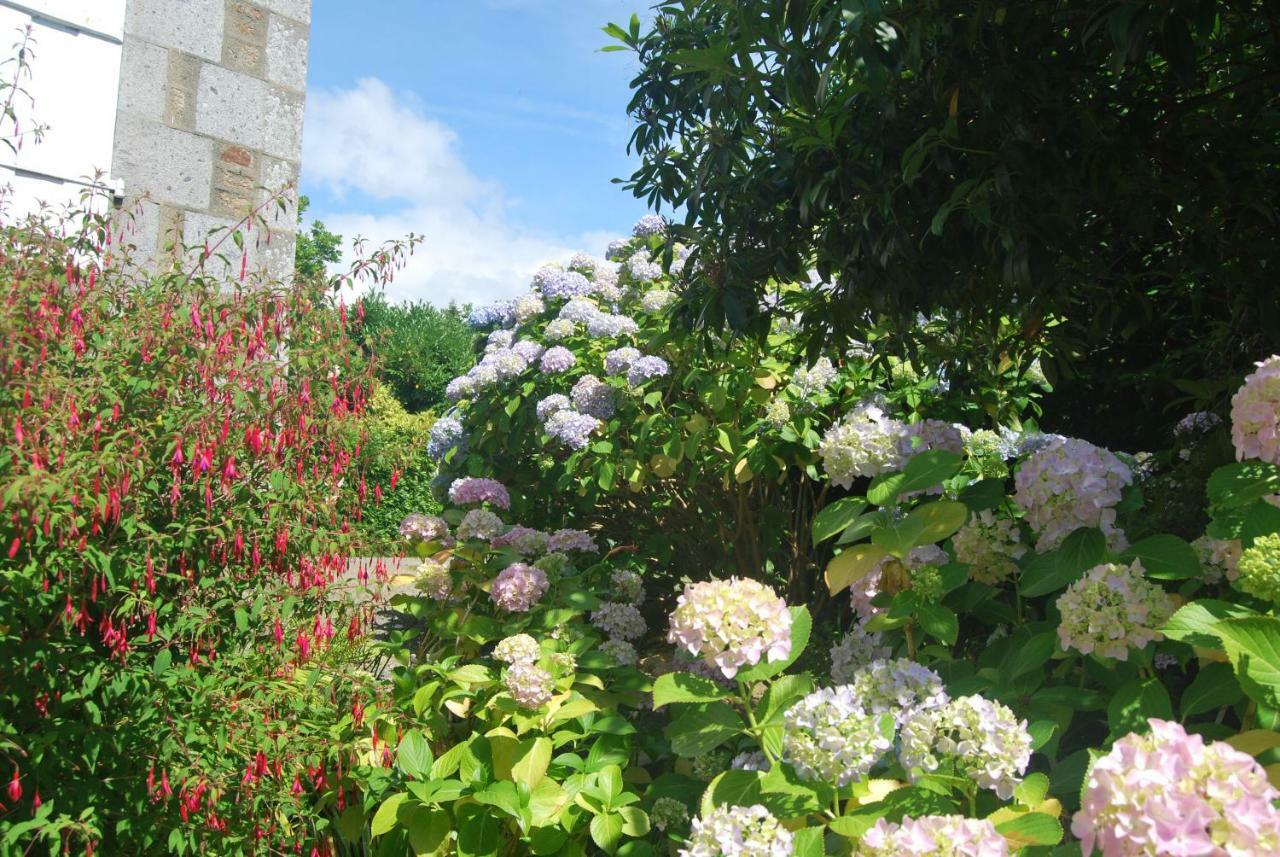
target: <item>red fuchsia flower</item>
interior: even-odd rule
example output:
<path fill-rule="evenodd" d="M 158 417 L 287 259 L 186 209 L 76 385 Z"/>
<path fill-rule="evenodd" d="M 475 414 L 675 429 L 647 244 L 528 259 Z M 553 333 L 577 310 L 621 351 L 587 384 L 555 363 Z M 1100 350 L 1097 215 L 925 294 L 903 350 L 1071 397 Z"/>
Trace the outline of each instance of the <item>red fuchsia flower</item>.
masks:
<path fill-rule="evenodd" d="M 290 792 L 292 796 L 297 797 L 301 796 L 303 793 L 303 788 L 298 775 L 295 774 L 295 778 L 291 787 Z"/>
<path fill-rule="evenodd" d="M 7 788 L 7 794 L 10 800 L 15 803 L 21 799 L 23 792 L 21 784 L 19 770 L 15 768 L 12 775 L 12 778 Z"/>

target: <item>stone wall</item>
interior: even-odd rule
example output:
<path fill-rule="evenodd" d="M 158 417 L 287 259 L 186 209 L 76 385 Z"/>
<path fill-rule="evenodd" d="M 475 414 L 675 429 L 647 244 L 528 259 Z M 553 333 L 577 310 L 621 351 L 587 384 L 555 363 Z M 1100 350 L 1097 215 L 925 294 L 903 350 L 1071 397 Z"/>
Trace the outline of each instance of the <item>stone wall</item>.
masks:
<path fill-rule="evenodd" d="M 300 165 L 311 0 L 127 0 L 112 176 L 124 181 L 128 209 L 136 212 L 131 235 L 139 260 L 149 265 L 176 242 L 189 246 L 203 245 L 211 229 L 233 225 L 282 186 L 296 185 Z M 270 209 L 271 239 L 252 229 L 248 237 L 250 267 L 283 279 L 293 271 L 296 193 L 290 192 L 287 214 Z M 239 253 L 227 243 L 235 268 L 239 268 Z"/>

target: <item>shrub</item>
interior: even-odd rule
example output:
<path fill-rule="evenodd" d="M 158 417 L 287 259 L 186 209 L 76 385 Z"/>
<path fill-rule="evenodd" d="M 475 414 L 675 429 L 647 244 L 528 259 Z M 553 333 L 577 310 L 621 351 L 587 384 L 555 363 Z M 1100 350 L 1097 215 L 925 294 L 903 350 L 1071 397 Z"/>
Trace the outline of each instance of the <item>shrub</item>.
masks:
<path fill-rule="evenodd" d="M 353 326 L 352 334 L 370 354 L 377 353 L 377 375 L 410 413 L 418 413 L 437 407 L 444 402 L 444 388 L 450 378 L 468 368 L 473 360 L 474 335 L 464 322 L 464 311 L 452 306 L 442 310 L 425 303 L 394 304 L 379 292 L 363 297 L 359 307 L 359 323 Z"/>
<path fill-rule="evenodd" d="M 914 409 L 972 417 L 984 411 L 930 384 L 931 364 L 896 364 L 894 386 L 880 387 L 863 374 L 869 354 L 799 355 L 780 330 L 767 357 L 737 369 L 738 341 L 699 345 L 648 316 L 664 283 L 647 258 L 648 222 L 622 272 L 579 258 L 537 274 L 533 294 L 474 313 L 477 323 L 497 326 L 478 365 L 450 386 L 459 406 L 433 443 L 456 482 L 443 518 L 417 520 L 411 534 L 425 568 L 418 592 L 397 599 L 423 632 L 413 652 L 392 641 L 394 699 L 370 719 L 381 741 L 400 739 L 395 769 L 359 765 L 353 775 L 368 788 L 357 814 L 381 848 L 433 850 L 456 837 L 460 852 L 651 855 L 950 853 L 1043 855 L 1081 853 L 1068 835 L 1118 857 L 1147 842 L 1195 841 L 1204 853 L 1276 850 L 1280 818 L 1263 768 L 1280 722 L 1280 680 L 1272 666 L 1280 630 L 1271 602 L 1280 466 L 1252 459 L 1215 469 L 1208 479 L 1207 540 L 1197 547 L 1165 532 L 1134 538 L 1148 516 L 1135 469 L 1160 466 L 1071 438 L 951 425 Z M 760 495 L 773 500 L 811 561 L 821 556 L 826 621 L 815 621 L 822 598 L 779 596 L 774 537 L 763 528 L 733 540 L 716 534 L 729 521 L 767 520 Z M 666 533 L 678 553 L 659 558 L 637 549 L 626 525 Z M 1151 818 L 1132 818 L 1134 759 L 1153 799 Z M 1196 811 L 1166 830 L 1168 795 Z M 848 628 L 827 657 L 821 625 Z M 717 556 L 730 547 L 749 557 L 754 543 L 756 565 Z M 689 392 L 704 371 L 717 381 L 700 396 Z M 714 482 L 689 512 L 690 485 Z M 739 501 L 724 512 L 712 505 L 717 490 Z M 719 413 L 717 390 L 744 413 Z M 700 450 L 702 430 L 715 431 L 711 456 Z M 1227 430 L 1204 418 L 1191 421 L 1212 433 Z M 794 479 L 788 494 L 764 492 Z"/>
<path fill-rule="evenodd" d="M 426 446 L 434 416 L 429 412 L 410 414 L 382 383 L 376 383 L 361 425 L 364 436 L 363 456 L 367 483 L 375 487 L 376 501 L 362 507 L 357 529 L 375 549 L 382 551 L 398 542 L 398 525 L 408 514 L 416 512 L 438 512 L 440 508 L 432 493 L 432 483 L 436 474 L 434 462 L 426 455 Z"/>
<path fill-rule="evenodd" d="M 338 308 L 315 286 L 222 280 L 205 272 L 205 261 L 244 240 L 227 235 L 192 253 L 190 266 L 147 275 L 131 266 L 118 224 L 84 213 L 64 223 L 29 221 L 0 227 L 0 509 L 0 671 L 0 759 L 8 786 L 0 813 L 0 852 L 26 853 L 42 840 L 51 853 L 226 853 L 328 846 L 333 816 L 351 794 L 347 776 L 370 681 L 358 667 L 368 619 L 329 592 L 345 576 L 352 549 L 349 516 L 360 500 L 346 496 L 361 466 L 352 424 L 365 405 L 370 380 L 362 360 L 345 336 Z"/>

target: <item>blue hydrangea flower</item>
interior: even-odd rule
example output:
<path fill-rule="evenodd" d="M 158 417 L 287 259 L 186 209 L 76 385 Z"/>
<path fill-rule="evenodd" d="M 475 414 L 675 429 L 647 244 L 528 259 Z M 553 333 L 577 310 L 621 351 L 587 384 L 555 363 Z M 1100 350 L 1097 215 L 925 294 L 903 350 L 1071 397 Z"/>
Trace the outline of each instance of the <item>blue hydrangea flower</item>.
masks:
<path fill-rule="evenodd" d="M 555 412 L 547 421 L 544 427 L 548 435 L 575 449 L 585 448 L 589 442 L 591 434 L 600 427 L 601 423 L 597 418 L 569 409 Z"/>
<path fill-rule="evenodd" d="M 662 216 L 655 214 L 649 214 L 640 218 L 633 226 L 633 236 L 641 238 L 665 234 L 667 227 L 666 221 Z"/>
<path fill-rule="evenodd" d="M 562 410 L 572 409 L 573 405 L 568 396 L 558 393 L 549 395 L 538 402 L 536 406 L 536 417 L 541 422 L 545 422 L 555 413 Z"/>
<path fill-rule="evenodd" d="M 555 270 L 544 277 L 538 285 L 539 290 L 548 299 L 583 297 L 589 296 L 594 290 L 593 284 L 582 274 L 576 271 L 565 271 Z"/>
<path fill-rule="evenodd" d="M 610 375 L 619 375 L 625 373 L 635 361 L 644 355 L 636 348 L 627 346 L 610 351 L 605 355 L 604 364 L 606 373 Z"/>
<path fill-rule="evenodd" d="M 604 420 L 610 418 L 615 412 L 614 390 L 594 375 L 588 374 L 579 380 L 572 389 L 571 393 L 573 403 L 577 410 L 584 414 Z"/>
<path fill-rule="evenodd" d="M 508 301 L 497 302 L 473 308 L 468 318 L 469 325 L 476 330 L 496 325 L 507 326 L 514 322 L 514 314 L 512 302 Z"/>
<path fill-rule="evenodd" d="M 637 386 L 651 379 L 668 375 L 670 371 L 668 363 L 660 357 L 652 356 L 643 356 L 633 361 L 627 371 L 627 381 L 633 386 Z"/>
<path fill-rule="evenodd" d="M 452 449 L 460 447 L 463 443 L 465 438 L 465 430 L 460 421 L 450 416 L 444 416 L 437 420 L 430 429 L 427 451 L 428 456 L 434 460 L 439 461 Z"/>
<path fill-rule="evenodd" d="M 617 239 L 610 242 L 606 251 L 606 259 L 612 261 L 618 261 L 628 256 L 631 248 L 631 241 L 628 239 Z"/>
<path fill-rule="evenodd" d="M 554 346 L 545 352 L 540 361 L 541 371 L 546 374 L 552 374 L 564 372 L 576 365 L 576 358 L 572 352 L 561 346 Z"/>

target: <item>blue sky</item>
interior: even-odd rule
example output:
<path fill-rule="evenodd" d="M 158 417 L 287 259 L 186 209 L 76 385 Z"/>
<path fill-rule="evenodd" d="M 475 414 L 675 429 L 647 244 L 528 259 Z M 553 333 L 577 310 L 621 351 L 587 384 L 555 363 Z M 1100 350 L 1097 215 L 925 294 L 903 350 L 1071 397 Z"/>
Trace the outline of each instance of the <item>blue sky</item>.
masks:
<path fill-rule="evenodd" d="M 371 0 L 356 5 L 347 0 L 314 0 L 302 188 L 312 201 L 311 213 L 348 238 L 358 234 L 379 241 L 413 231 L 426 235 L 424 246 L 391 290 L 392 297 L 480 302 L 521 292 L 535 268 L 582 248 L 600 254 L 609 238 L 626 232 L 645 207 L 609 180 L 629 175 L 635 162 L 625 152 L 630 127 L 625 110 L 636 62 L 629 52 L 600 52 L 609 39 L 600 29 L 608 21 L 624 23 L 645 5 L 627 0 Z"/>

